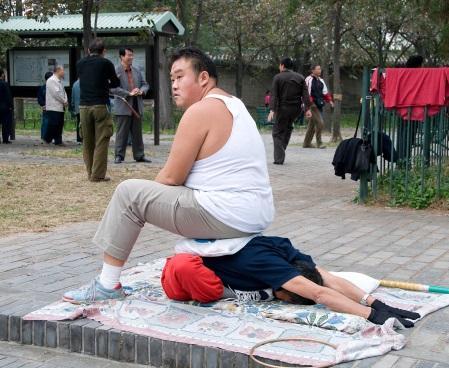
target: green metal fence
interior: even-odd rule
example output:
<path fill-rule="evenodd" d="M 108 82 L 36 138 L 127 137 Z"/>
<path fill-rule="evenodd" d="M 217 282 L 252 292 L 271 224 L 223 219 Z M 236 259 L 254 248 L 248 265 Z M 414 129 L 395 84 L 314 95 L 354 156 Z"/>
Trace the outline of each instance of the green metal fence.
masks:
<path fill-rule="evenodd" d="M 376 163 L 371 165 L 370 172 L 361 176 L 360 187 L 360 200 L 365 203 L 368 198 L 385 201 L 393 205 L 406 205 L 417 208 L 427 207 L 432 201 L 437 200 L 449 194 L 449 110 L 446 106 L 433 116 L 428 116 L 426 107 L 424 111 L 425 121 L 414 121 L 410 119 L 412 107 L 408 107 L 408 118 L 404 119 L 395 111 L 385 109 L 380 94 L 369 94 L 369 84 L 370 72 L 365 68 L 363 77 L 362 106 L 363 138 L 370 140 L 376 158 Z"/>

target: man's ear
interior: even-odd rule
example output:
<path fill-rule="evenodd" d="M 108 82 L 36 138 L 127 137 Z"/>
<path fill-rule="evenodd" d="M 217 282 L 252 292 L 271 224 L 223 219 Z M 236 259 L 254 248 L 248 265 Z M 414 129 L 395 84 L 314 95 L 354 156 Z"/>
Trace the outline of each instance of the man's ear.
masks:
<path fill-rule="evenodd" d="M 201 72 L 200 73 L 198 79 L 201 86 L 202 87 L 206 86 L 208 84 L 210 77 L 208 73 L 209 72 L 203 71 Z"/>

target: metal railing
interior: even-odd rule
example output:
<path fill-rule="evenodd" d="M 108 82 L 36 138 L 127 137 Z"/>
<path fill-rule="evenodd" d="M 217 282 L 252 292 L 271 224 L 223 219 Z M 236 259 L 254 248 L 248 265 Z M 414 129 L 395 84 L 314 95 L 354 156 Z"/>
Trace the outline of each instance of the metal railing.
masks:
<path fill-rule="evenodd" d="M 447 166 L 449 154 L 449 109 L 445 106 L 435 115 L 429 117 L 427 108 L 424 109 L 424 121 L 417 121 L 411 120 L 411 107 L 408 108 L 407 118 L 403 119 L 396 111 L 386 109 L 379 94 L 369 92 L 369 84 L 370 72 L 365 68 L 363 77 L 362 106 L 363 138 L 370 141 L 376 158 L 376 163 L 372 164 L 369 172 L 361 176 L 359 197 L 362 203 L 371 198 L 375 201 L 386 200 L 393 205 L 407 205 L 417 208 L 427 207 L 432 200 L 441 198 L 443 190 L 449 189 L 449 176 L 447 172 Z"/>

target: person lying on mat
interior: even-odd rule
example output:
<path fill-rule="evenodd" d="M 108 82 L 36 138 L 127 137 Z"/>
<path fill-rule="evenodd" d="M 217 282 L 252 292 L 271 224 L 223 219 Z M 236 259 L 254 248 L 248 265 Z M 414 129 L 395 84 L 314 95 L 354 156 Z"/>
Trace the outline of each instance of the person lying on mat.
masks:
<path fill-rule="evenodd" d="M 193 300 L 205 303 L 231 297 L 244 301 L 269 301 L 275 297 L 284 301 L 299 304 L 322 304 L 334 311 L 361 316 L 376 324 L 382 324 L 389 318 L 396 318 L 407 328 L 415 326 L 411 320 L 420 319 L 420 314 L 389 306 L 371 296 L 350 282 L 329 272 L 315 264 L 311 257 L 298 251 L 287 238 L 263 236 L 255 236 L 234 254 L 215 257 L 203 257 L 188 253 L 179 253 L 167 259 L 161 279 L 163 289 L 169 298 L 182 301 Z M 198 250 L 205 246 L 199 243 Z"/>

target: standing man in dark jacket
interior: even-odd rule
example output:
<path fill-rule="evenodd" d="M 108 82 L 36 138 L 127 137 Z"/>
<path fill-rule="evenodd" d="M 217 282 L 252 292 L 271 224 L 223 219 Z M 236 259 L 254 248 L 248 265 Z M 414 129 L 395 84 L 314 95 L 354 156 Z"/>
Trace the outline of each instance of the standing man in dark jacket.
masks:
<path fill-rule="evenodd" d="M 4 71 L 0 69 L 0 123 L 2 126 L 2 139 L 4 144 L 8 144 L 12 142 L 9 139 L 11 133 L 11 129 L 13 113 L 13 100 L 9 85 L 5 80 L 5 75 Z"/>
<path fill-rule="evenodd" d="M 83 155 L 89 180 L 94 182 L 109 181 L 110 177 L 106 177 L 108 148 L 110 139 L 113 133 L 113 124 L 109 106 L 109 89 L 120 86 L 120 82 L 116 74 L 114 66 L 111 61 L 104 58 L 105 48 L 103 41 L 101 39 L 95 38 L 89 46 L 89 55 L 78 62 L 77 69 L 80 82 L 80 117 L 82 132 L 83 144 Z"/>
<path fill-rule="evenodd" d="M 52 77 L 53 73 L 51 72 L 46 72 L 44 76 L 45 80 L 45 83 L 39 87 L 37 95 L 37 101 L 39 105 L 40 105 L 42 109 L 41 130 L 41 144 L 45 143 L 44 138 L 46 136 L 48 128 L 48 119 L 46 111 L 46 83 L 49 78 Z"/>
<path fill-rule="evenodd" d="M 275 121 L 272 132 L 274 147 L 274 164 L 283 165 L 285 158 L 285 151 L 288 145 L 293 129 L 293 123 L 301 115 L 302 104 L 304 104 L 306 112 L 306 117 L 311 116 L 310 107 L 310 101 L 308 92 L 304 77 L 300 74 L 292 71 L 293 63 L 290 58 L 282 59 L 279 67 L 280 73 L 274 77 L 271 91 L 272 95 L 270 103 L 270 113 L 267 120 L 270 121 L 275 117 Z"/>
<path fill-rule="evenodd" d="M 111 93 L 120 98 L 115 98 L 113 111 L 116 119 L 115 160 L 116 165 L 123 162 L 125 158 L 129 134 L 131 134 L 133 157 L 137 162 L 151 162 L 151 160 L 145 158 L 142 131 L 142 119 L 144 111 L 143 96 L 149 91 L 149 86 L 144 77 L 142 72 L 132 65 L 134 53 L 131 48 L 127 47 L 119 49 L 120 65 L 116 67 L 116 72 L 120 80 L 120 86 L 110 90 Z M 138 114 L 131 112 L 130 105 Z M 122 97 L 126 102 L 121 99 Z"/>

